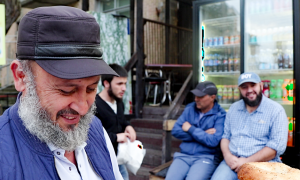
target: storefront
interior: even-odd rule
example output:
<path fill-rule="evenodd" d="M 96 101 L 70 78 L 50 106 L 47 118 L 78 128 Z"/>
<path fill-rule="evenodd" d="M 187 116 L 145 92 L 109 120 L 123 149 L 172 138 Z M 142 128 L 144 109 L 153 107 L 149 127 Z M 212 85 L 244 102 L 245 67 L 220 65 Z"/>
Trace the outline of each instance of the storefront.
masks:
<path fill-rule="evenodd" d="M 296 122 L 300 117 L 299 113 L 300 105 L 296 102 L 300 95 L 294 90 L 299 88 L 300 71 L 295 70 L 300 68 L 300 64 L 296 60 L 300 58 L 299 50 L 300 46 L 299 37 L 300 39 L 299 31 L 299 0 L 231 0 L 225 1 L 209 0 L 193 1 L 193 29 L 194 33 L 193 50 L 193 67 L 194 77 L 193 82 L 194 86 L 198 81 L 208 80 L 213 82 L 217 85 L 219 102 L 224 109 L 228 109 L 233 102 L 239 100 L 239 93 L 237 85 L 237 81 L 240 74 L 244 72 L 253 72 L 258 73 L 264 83 L 263 94 L 276 101 L 284 107 L 289 120 L 289 132 L 287 148 L 286 152 L 282 156 L 282 161 L 290 166 L 300 168 L 299 163 L 299 140 L 300 124 Z"/>

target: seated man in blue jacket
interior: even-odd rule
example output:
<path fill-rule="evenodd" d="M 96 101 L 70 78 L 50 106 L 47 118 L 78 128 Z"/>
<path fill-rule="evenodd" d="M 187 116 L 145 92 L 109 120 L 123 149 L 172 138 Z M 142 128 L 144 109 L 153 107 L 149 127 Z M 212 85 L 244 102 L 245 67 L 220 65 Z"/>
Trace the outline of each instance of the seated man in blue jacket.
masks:
<path fill-rule="evenodd" d="M 214 171 L 220 162 L 222 157 L 219 143 L 222 137 L 226 113 L 216 100 L 217 89 L 214 83 L 207 81 L 199 83 L 191 92 L 195 95 L 195 101 L 187 105 L 184 111 L 175 124 L 172 131 L 173 136 L 183 141 L 180 146 L 181 152 L 176 152 L 174 155 L 174 159 L 167 173 L 166 180 L 209 180 Z"/>

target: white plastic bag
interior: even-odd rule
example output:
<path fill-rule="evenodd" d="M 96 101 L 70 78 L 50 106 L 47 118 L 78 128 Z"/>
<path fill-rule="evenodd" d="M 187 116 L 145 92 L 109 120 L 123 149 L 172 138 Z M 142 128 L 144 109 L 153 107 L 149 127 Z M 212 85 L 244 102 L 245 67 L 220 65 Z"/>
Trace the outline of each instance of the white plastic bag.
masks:
<path fill-rule="evenodd" d="M 118 146 L 118 151 L 117 160 L 119 165 L 124 164 L 126 165 L 127 169 L 131 171 L 135 176 L 142 163 L 144 157 L 146 153 L 146 151 L 143 147 L 142 143 L 140 141 L 136 140 L 134 142 L 130 142 L 129 138 L 127 141 L 127 143 L 119 143 Z"/>

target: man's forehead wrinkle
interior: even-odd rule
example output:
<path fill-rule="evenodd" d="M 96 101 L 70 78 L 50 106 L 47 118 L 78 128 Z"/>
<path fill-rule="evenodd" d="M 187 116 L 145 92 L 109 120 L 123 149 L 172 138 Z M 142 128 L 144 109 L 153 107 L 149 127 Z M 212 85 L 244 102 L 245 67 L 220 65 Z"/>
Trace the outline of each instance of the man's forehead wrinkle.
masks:
<path fill-rule="evenodd" d="M 83 80 L 81 79 L 77 81 L 78 80 L 70 80 L 64 79 L 60 82 L 57 82 L 56 85 L 58 87 L 75 87 L 80 86 L 82 85 L 82 81 L 84 85 L 85 84 L 87 83 L 83 82 Z M 87 86 L 94 85 L 98 84 L 99 80 L 98 78 L 96 81 L 88 84 Z"/>

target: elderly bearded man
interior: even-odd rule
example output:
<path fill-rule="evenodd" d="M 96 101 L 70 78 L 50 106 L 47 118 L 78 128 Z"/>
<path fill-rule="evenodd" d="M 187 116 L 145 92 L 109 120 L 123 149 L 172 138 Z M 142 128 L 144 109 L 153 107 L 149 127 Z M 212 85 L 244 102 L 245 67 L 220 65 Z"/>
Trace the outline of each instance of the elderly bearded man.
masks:
<path fill-rule="evenodd" d="M 10 179 L 17 180 L 51 180 L 55 179 L 70 180 L 103 180 L 123 179 L 119 172 L 113 148 L 109 138 L 100 121 L 94 116 L 96 89 L 101 74 L 108 74 L 117 75 L 103 60 L 100 45 L 100 27 L 92 16 L 79 9 L 68 7 L 58 6 L 54 7 L 46 7 L 34 9 L 24 16 L 20 22 L 17 49 L 17 59 L 11 63 L 11 68 L 14 78 L 15 88 L 20 92 L 16 103 L 3 114 L 0 119 L 0 180 Z"/>

